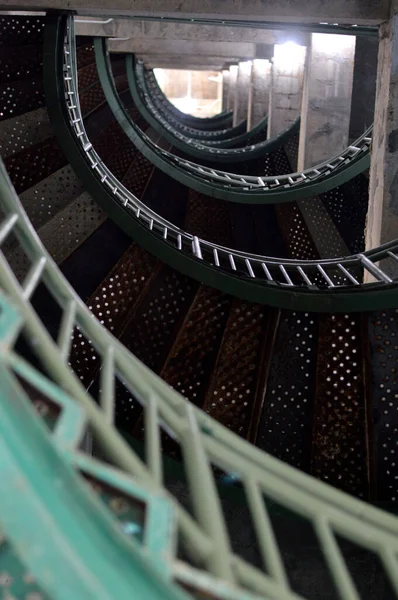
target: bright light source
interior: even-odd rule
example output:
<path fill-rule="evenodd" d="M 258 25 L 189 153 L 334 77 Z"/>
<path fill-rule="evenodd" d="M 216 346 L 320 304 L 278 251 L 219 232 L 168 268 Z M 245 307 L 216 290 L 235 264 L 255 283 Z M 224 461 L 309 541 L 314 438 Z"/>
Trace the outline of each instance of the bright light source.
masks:
<path fill-rule="evenodd" d="M 231 65 L 229 69 L 231 74 L 236 76 L 238 72 L 238 65 Z"/>
<path fill-rule="evenodd" d="M 254 60 L 253 61 L 253 67 L 257 73 L 264 75 L 268 74 L 270 71 L 270 61 L 266 59 L 256 59 Z"/>
<path fill-rule="evenodd" d="M 210 76 L 209 75 L 208 80 L 213 82 L 220 83 L 222 82 L 222 74 L 220 73 L 215 76 Z"/>
<path fill-rule="evenodd" d="M 282 71 L 293 72 L 304 65 L 306 50 L 306 46 L 301 46 L 292 41 L 290 41 L 283 44 L 277 44 L 274 48 L 274 64 L 277 64 L 278 69 Z"/>
<path fill-rule="evenodd" d="M 243 62 L 239 62 L 239 69 L 242 73 L 246 75 L 250 75 L 252 66 L 252 62 L 250 61 L 241 61 Z"/>
<path fill-rule="evenodd" d="M 355 36 L 347 35 L 314 33 L 312 36 L 312 48 L 314 52 L 318 52 L 327 55 L 335 55 L 349 53 L 353 52 L 355 50 L 356 38 Z"/>
<path fill-rule="evenodd" d="M 173 104 L 180 110 L 185 113 L 190 114 L 194 112 L 197 107 L 198 103 L 196 100 L 188 96 L 186 96 L 182 98 L 177 98 L 173 99 Z"/>
<path fill-rule="evenodd" d="M 153 71 L 156 79 L 158 83 L 160 88 L 163 89 L 164 82 L 165 80 L 165 76 L 164 69 L 159 68 L 155 68 Z"/>

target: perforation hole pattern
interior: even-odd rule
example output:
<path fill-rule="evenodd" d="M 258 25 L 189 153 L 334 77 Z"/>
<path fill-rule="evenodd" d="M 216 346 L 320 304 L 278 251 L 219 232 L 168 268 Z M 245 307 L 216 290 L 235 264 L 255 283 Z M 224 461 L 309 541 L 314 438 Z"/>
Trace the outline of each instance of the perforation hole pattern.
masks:
<path fill-rule="evenodd" d="M 211 288 L 202 285 L 194 300 L 161 373 L 161 377 L 174 388 L 195 404 L 201 406 L 204 393 L 208 384 L 223 334 L 226 321 L 232 301 L 231 297 Z"/>
<path fill-rule="evenodd" d="M 120 335 L 129 314 L 145 289 L 148 281 L 157 265 L 156 259 L 136 245 L 132 244 L 101 284 L 87 301 L 88 307 L 100 322 L 104 326 L 116 336 Z M 71 366 L 81 371 L 84 364 L 84 376 L 87 385 L 94 376 L 98 366 L 96 356 L 90 344 L 81 336 L 76 333 L 74 337 L 73 348 L 70 359 Z M 89 357 L 94 356 L 91 363 Z"/>
<path fill-rule="evenodd" d="M 7 47 L 7 48 L 29 44 L 41 44 L 43 41 L 45 22 L 45 17 L 5 15 L 0 17 L 0 47 Z"/>
<path fill-rule="evenodd" d="M 316 237 L 316 245 L 319 253 L 322 258 L 331 258 L 347 255 L 347 249 L 344 243 L 336 237 L 339 235 L 333 227 L 329 214 L 322 205 L 321 201 L 316 198 L 310 198 L 299 202 L 300 207 L 311 224 L 311 229 Z"/>
<path fill-rule="evenodd" d="M 44 140 L 24 150 L 13 156 L 7 158 L 4 162 L 9 175 L 17 193 L 23 192 L 64 166 L 67 161 L 56 139 L 52 137 Z"/>
<path fill-rule="evenodd" d="M 228 246 L 230 243 L 230 234 L 229 211 L 228 202 L 209 197 L 194 190 L 189 190 L 185 227 L 186 231 L 192 234 L 211 242 Z"/>
<path fill-rule="evenodd" d="M 132 244 L 87 302 L 88 308 L 107 329 L 117 336 L 124 326 L 126 318 L 145 289 L 155 269 L 157 269 L 159 264 L 155 258 L 135 244 Z"/>
<path fill-rule="evenodd" d="M 147 366 L 156 371 L 161 368 L 165 357 L 165 351 L 172 342 L 172 335 L 191 303 L 197 288 L 197 283 L 169 268 L 164 268 L 159 276 L 154 282 L 145 298 L 127 327 L 122 339 L 127 348 L 142 360 Z"/>
<path fill-rule="evenodd" d="M 276 214 L 288 252 L 291 258 L 296 259 L 311 259 L 318 258 L 318 255 L 303 218 L 296 203 L 285 203 L 280 204 L 275 207 Z"/>
<path fill-rule="evenodd" d="M 264 345 L 266 341 L 267 310 L 264 306 L 236 300 L 232 306 L 220 348 L 217 362 L 215 366 L 210 387 L 206 397 L 204 410 L 217 420 L 243 437 L 248 435 L 253 418 L 258 418 L 255 413 L 258 402 L 257 394 L 262 394 L 262 362 L 264 350 Z"/>
<path fill-rule="evenodd" d="M 53 259 L 59 264 L 64 260 L 80 245 L 84 242 L 87 238 L 106 218 L 105 214 L 87 193 L 83 193 L 66 207 L 65 209 L 57 213 L 55 217 L 42 226 L 38 231 L 41 240 Z M 12 268 L 19 278 L 23 278 L 26 274 L 31 263 L 27 258 L 24 252 L 19 244 L 11 242 L 11 248 L 16 248 L 9 252 L 8 259 Z"/>
<path fill-rule="evenodd" d="M 135 311 L 121 338 L 123 344 L 150 368 L 156 372 L 160 372 L 182 320 L 185 316 L 197 290 L 197 284 L 192 280 L 166 267 L 153 282 L 147 294 Z M 130 413 L 129 408 L 133 401 L 126 389 L 124 394 L 118 396 L 118 413 L 123 422 L 123 426 L 129 427 L 135 422 L 135 415 Z"/>
<path fill-rule="evenodd" d="M 345 243 L 352 254 L 362 252 L 365 246 L 365 240 L 364 236 L 366 216 L 368 207 L 368 188 L 369 184 L 367 179 L 364 175 L 360 174 L 349 182 L 330 191 L 320 195 L 320 197 L 323 202 Z"/>
<path fill-rule="evenodd" d="M 129 169 L 124 178 L 123 183 L 134 195 L 140 199 L 142 199 L 146 188 L 154 172 L 154 165 L 139 152 L 135 152 L 132 156 L 133 161 Z"/>
<path fill-rule="evenodd" d="M 309 471 L 312 438 L 313 410 L 314 403 L 318 329 L 317 316 L 313 314 L 282 311 L 271 358 L 270 368 L 265 397 L 257 435 L 256 445 L 280 459 L 302 470 Z"/>
<path fill-rule="evenodd" d="M 369 320 L 369 330 L 370 357 L 372 368 L 372 384 L 371 391 L 373 404 L 370 420 L 373 425 L 373 442 L 376 478 L 376 495 L 378 500 L 396 502 L 398 497 L 398 449 L 397 445 L 398 435 L 398 309 L 391 309 L 387 311 L 379 311 L 370 315 Z"/>
<path fill-rule="evenodd" d="M 42 77 L 38 76 L 34 78 L 2 84 L 0 86 L 0 121 L 8 119 L 42 107 L 45 103 L 45 98 Z"/>
<path fill-rule="evenodd" d="M 31 112 L 3 122 L 0 129 L 0 155 L 4 158 L 22 151 L 36 143 L 45 139 L 52 135 L 52 129 L 49 121 L 47 112 L 45 108 L 40 108 Z"/>
<path fill-rule="evenodd" d="M 361 315 L 329 315 L 321 317 L 319 323 L 319 335 L 316 400 L 314 410 L 314 432 L 312 456 L 312 474 L 353 495 L 365 498 L 369 498 L 368 460 L 367 451 L 369 433 L 366 426 L 369 407 L 365 378 L 365 363 L 362 342 L 362 326 Z"/>
<path fill-rule="evenodd" d="M 73 172 L 72 168 L 68 165 L 54 173 L 36 185 L 32 188 L 21 194 L 20 199 L 35 229 L 39 229 L 42 226 L 81 194 L 83 193 L 84 189 L 83 185 Z"/>

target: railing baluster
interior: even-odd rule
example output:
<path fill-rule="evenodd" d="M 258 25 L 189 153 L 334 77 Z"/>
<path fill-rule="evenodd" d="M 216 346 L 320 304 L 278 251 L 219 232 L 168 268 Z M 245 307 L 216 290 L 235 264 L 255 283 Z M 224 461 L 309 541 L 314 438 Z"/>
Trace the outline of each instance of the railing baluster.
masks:
<path fill-rule="evenodd" d="M 294 285 L 291 279 L 284 266 L 283 265 L 279 265 L 279 267 L 289 286 L 293 286 Z"/>
<path fill-rule="evenodd" d="M 379 281 L 382 281 L 386 283 L 391 283 L 393 280 L 385 273 L 371 261 L 364 254 L 360 254 L 359 257 L 364 268 Z"/>
<path fill-rule="evenodd" d="M 0 226 L 0 245 L 2 244 L 9 234 L 13 228 L 19 217 L 16 213 L 12 213 L 6 217 L 3 221 Z"/>
<path fill-rule="evenodd" d="M 215 265 L 218 267 L 220 267 L 220 263 L 217 249 L 215 248 L 213 248 L 213 253 Z"/>
<path fill-rule="evenodd" d="M 229 260 L 232 270 L 237 271 L 236 266 L 234 258 L 232 254 L 229 254 Z"/>
<path fill-rule="evenodd" d="M 73 331 L 76 313 L 76 303 L 74 300 L 70 300 L 64 310 L 57 341 L 57 343 L 62 360 L 65 361 L 69 354 L 72 341 Z"/>
<path fill-rule="evenodd" d="M 360 285 L 360 282 L 357 281 L 342 264 L 338 263 L 338 267 L 347 278 L 355 285 Z"/>
<path fill-rule="evenodd" d="M 102 367 L 100 373 L 100 388 L 101 390 L 99 399 L 99 403 L 103 411 L 107 423 L 112 425 L 114 421 L 115 407 L 115 393 L 114 370 L 114 351 L 112 346 L 108 346 L 105 352 Z"/>
<path fill-rule="evenodd" d="M 330 287 L 335 287 L 335 286 L 333 282 L 328 275 L 321 265 L 318 264 L 317 267 L 318 270 L 324 278 Z"/>
<path fill-rule="evenodd" d="M 297 266 L 297 269 L 300 274 L 306 283 L 311 286 L 313 285 L 311 281 L 301 266 Z"/>
<path fill-rule="evenodd" d="M 273 281 L 273 279 L 269 270 L 267 266 L 263 261 L 261 264 L 261 265 L 268 280 Z"/>
<path fill-rule="evenodd" d="M 255 278 L 255 275 L 249 259 L 247 258 L 246 257 L 245 261 L 249 275 L 251 276 L 249 277 Z"/>
<path fill-rule="evenodd" d="M 23 287 L 22 295 L 25 300 L 29 300 L 31 296 L 36 288 L 40 280 L 46 262 L 46 258 L 43 256 L 38 259 L 32 266 L 24 282 Z"/>
<path fill-rule="evenodd" d="M 193 236 L 192 243 L 193 248 L 193 252 L 196 257 L 200 259 L 203 259 L 199 240 L 197 236 Z"/>

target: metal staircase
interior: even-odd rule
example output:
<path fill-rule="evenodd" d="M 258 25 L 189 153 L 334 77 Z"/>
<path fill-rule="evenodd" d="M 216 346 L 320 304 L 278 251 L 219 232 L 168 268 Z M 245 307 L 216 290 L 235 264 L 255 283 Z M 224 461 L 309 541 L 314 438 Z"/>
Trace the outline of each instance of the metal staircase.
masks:
<path fill-rule="evenodd" d="M 133 146 L 107 104 L 98 77 L 92 41 L 76 42 L 68 15 L 43 17 L 1 17 L 0 44 L 29 48 L 39 74 L 44 59 L 44 91 L 34 105 L 15 92 L 14 112 L 2 115 L 0 142 L 4 165 L 0 169 L 0 351 L 1 427 L 0 467 L 5 485 L 0 494 L 0 589 L 4 597 L 83 598 L 193 598 L 297 600 L 301 598 L 393 598 L 398 596 L 396 493 L 396 377 L 398 317 L 396 283 L 384 273 L 382 260 L 395 261 L 396 243 L 363 253 L 364 187 L 352 180 L 322 198 L 323 213 L 315 200 L 249 207 L 217 200 L 184 186 L 157 168 Z M 128 114 L 160 146 L 170 148 L 144 121 L 131 100 L 122 60 L 116 83 Z M 31 80 L 13 80 L 11 67 L 2 77 L 0 86 L 29 89 Z M 337 233 L 333 239 L 320 238 L 324 218 L 332 222 Z M 346 246 L 353 255 L 334 259 L 336 245 Z M 364 269 L 377 280 L 372 283 L 362 283 Z"/>

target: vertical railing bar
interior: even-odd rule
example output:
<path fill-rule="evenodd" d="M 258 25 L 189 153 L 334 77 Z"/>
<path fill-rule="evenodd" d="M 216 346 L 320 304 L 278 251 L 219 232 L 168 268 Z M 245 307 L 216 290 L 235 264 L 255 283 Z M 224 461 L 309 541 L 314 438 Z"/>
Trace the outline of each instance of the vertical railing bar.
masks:
<path fill-rule="evenodd" d="M 360 254 L 359 257 L 362 264 L 367 271 L 377 279 L 386 283 L 391 283 L 392 279 L 371 261 L 364 254 Z"/>
<path fill-rule="evenodd" d="M 163 481 L 163 472 L 161 456 L 161 444 L 160 437 L 159 418 L 156 400 L 154 396 L 150 395 L 144 409 L 145 421 L 145 448 L 146 462 L 150 470 L 157 482 L 161 485 Z"/>
<path fill-rule="evenodd" d="M 114 423 L 115 403 L 115 390 L 114 367 L 114 351 L 112 346 L 108 346 L 106 349 L 102 366 L 100 373 L 100 394 L 99 403 L 104 413 L 105 418 L 108 424 L 112 425 Z"/>
<path fill-rule="evenodd" d="M 58 337 L 57 342 L 58 347 L 63 360 L 65 361 L 69 354 L 72 341 L 73 331 L 76 313 L 76 303 L 72 298 L 68 303 L 64 311 L 61 323 Z"/>
<path fill-rule="evenodd" d="M 272 526 L 264 500 L 257 484 L 250 475 L 244 479 L 244 484 L 247 497 L 248 503 L 264 565 L 267 571 L 276 581 L 287 589 L 290 587 Z"/>
<path fill-rule="evenodd" d="M 335 287 L 334 283 L 333 282 L 330 278 L 329 276 L 320 264 L 317 264 L 317 268 L 318 270 L 329 285 L 331 287 Z"/>
<path fill-rule="evenodd" d="M 360 285 L 360 284 L 349 272 L 341 263 L 338 263 L 337 265 L 338 267 L 347 278 L 355 285 Z"/>
<path fill-rule="evenodd" d="M 297 269 L 300 274 L 306 283 L 310 286 L 312 286 L 313 285 L 311 281 L 301 266 L 297 266 Z"/>
<path fill-rule="evenodd" d="M 324 555 L 333 577 L 334 582 L 342 600 L 361 600 L 355 587 L 339 548 L 332 532 L 326 519 L 319 515 L 314 521 L 314 526 L 320 542 Z"/>
<path fill-rule="evenodd" d="M 235 578 L 230 562 L 231 550 L 223 513 L 220 500 L 215 483 L 214 478 L 202 440 L 195 414 L 192 406 L 188 403 L 184 406 L 188 425 L 183 431 L 181 439 L 186 470 L 195 515 L 202 528 L 212 541 L 212 548 L 208 558 L 208 567 L 211 572 L 229 582 L 234 582 Z"/>
<path fill-rule="evenodd" d="M 46 257 L 42 256 L 33 264 L 28 274 L 27 275 L 22 287 L 22 296 L 25 300 L 29 300 L 36 288 L 39 282 L 46 263 Z"/>
<path fill-rule="evenodd" d="M 4 219 L 0 226 L 0 245 L 2 244 L 13 228 L 18 219 L 18 214 L 14 213 L 11 213 Z"/>

